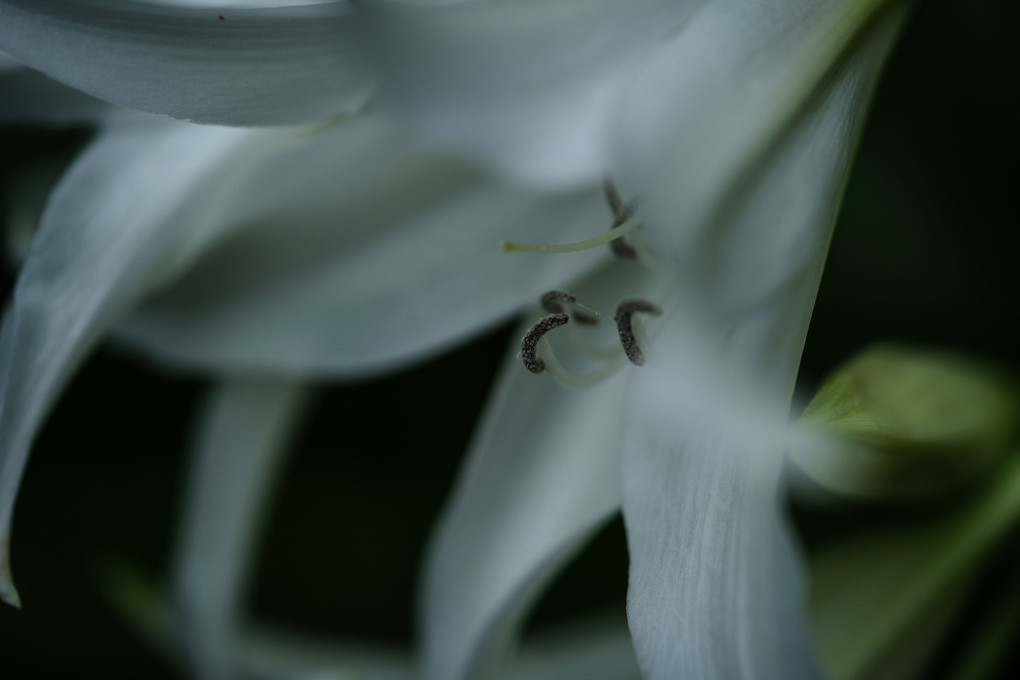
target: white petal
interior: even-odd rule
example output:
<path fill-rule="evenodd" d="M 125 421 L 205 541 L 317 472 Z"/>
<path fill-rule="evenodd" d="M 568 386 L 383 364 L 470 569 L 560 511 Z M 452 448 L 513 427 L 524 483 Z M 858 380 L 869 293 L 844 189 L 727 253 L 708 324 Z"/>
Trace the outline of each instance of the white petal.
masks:
<path fill-rule="evenodd" d="M 754 89 L 759 85 L 773 93 L 786 83 L 768 68 L 790 66 L 786 59 L 773 64 L 755 36 L 768 35 L 797 46 L 797 22 L 812 22 L 819 14 L 772 16 L 778 5 L 720 3 L 707 10 L 664 54 L 635 89 L 630 134 L 622 153 L 631 163 L 625 177 L 639 187 L 644 231 L 678 260 L 683 255 L 684 296 L 672 311 L 659 364 L 635 378 L 624 466 L 624 511 L 631 551 L 630 618 L 639 660 L 647 678 L 793 678 L 818 676 L 802 608 L 798 571 L 775 499 L 787 406 L 824 256 L 866 97 L 896 23 L 887 23 L 806 100 L 793 100 L 796 110 L 774 130 L 755 127 L 754 115 L 769 119 L 770 96 Z M 730 47 L 742 35 L 748 36 L 751 57 L 743 69 L 734 69 Z M 679 73 L 674 65 L 696 57 L 715 67 Z M 716 92 L 719 96 L 700 111 L 699 103 Z M 770 45 L 782 54 L 789 45 Z M 832 3 L 812 7 L 830 10 Z"/>
<path fill-rule="evenodd" d="M 113 108 L 107 103 L 64 85 L 24 65 L 5 54 L 0 53 L 0 123 L 94 124 L 98 123 Z"/>
<path fill-rule="evenodd" d="M 149 290 L 174 275 L 207 245 L 216 224 L 215 215 L 224 209 L 217 182 L 226 166 L 240 165 L 273 147 L 280 136 L 151 121 L 124 127 L 99 138 L 74 165 L 54 193 L 17 284 L 11 305 L 5 312 L 0 345 L 0 513 L 0 594 L 7 602 L 17 603 L 9 573 L 8 542 L 13 503 L 34 433 L 76 366 L 114 320 Z"/>
<path fill-rule="evenodd" d="M 483 431 L 432 550 L 427 575 L 424 605 L 424 664 L 426 677 L 434 680 L 484 677 L 505 661 L 519 631 L 515 630 L 543 587 L 618 507 L 618 434 L 614 416 L 621 406 L 619 379 L 578 394 L 553 384 L 548 376 L 532 376 L 514 359 L 508 362 L 483 426 Z"/>
<path fill-rule="evenodd" d="M 376 55 L 385 72 L 384 88 L 422 131 L 439 142 L 495 165 L 521 179 L 544 184 L 570 184 L 601 179 L 606 170 L 608 133 L 621 89 L 633 68 L 663 35 L 676 30 L 696 2 L 588 0 L 519 0 L 515 2 L 363 3 L 374 30 Z"/>
<path fill-rule="evenodd" d="M 172 362 L 214 370 L 249 370 L 346 375 L 362 374 L 405 364 L 461 340 L 464 336 L 503 319 L 525 303 L 604 260 L 604 251 L 553 257 L 499 253 L 499 238 L 543 242 L 568 241 L 597 234 L 610 224 L 609 213 L 595 190 L 543 196 L 483 178 L 458 165 L 415 150 L 384 118 L 363 115 L 321 134 L 296 140 L 290 152 L 256 169 L 235 203 L 242 206 L 235 235 L 205 256 L 183 280 L 159 294 L 121 328 L 118 338 Z"/>
<path fill-rule="evenodd" d="M 820 677 L 806 623 L 799 568 L 778 506 L 777 485 L 781 467 L 786 413 L 806 324 L 814 289 L 807 285 L 788 305 L 803 318 L 801 324 L 773 310 L 734 329 L 720 351 L 706 341 L 681 312 L 670 319 L 653 343 L 658 352 L 635 375 L 628 401 L 630 413 L 625 430 L 623 468 L 623 509 L 631 558 L 628 615 L 640 666 L 647 680 L 738 678 L 755 679 Z M 761 366 L 762 354 L 772 354 L 772 365 Z"/>
<path fill-rule="evenodd" d="M 236 131 L 145 119 L 115 127 L 76 167 L 57 194 L 28 260 L 4 328 L 3 410 L 0 536 L 6 538 L 14 496 L 34 431 L 73 368 L 110 325 L 146 295 L 173 280 L 213 245 L 222 244 L 196 273 L 211 272 L 211 288 L 196 295 L 168 296 L 167 315 L 151 314 L 169 334 L 154 344 L 182 341 L 176 356 L 216 369 L 263 368 L 284 371 L 366 372 L 409 360 L 506 315 L 528 297 L 601 259 L 593 252 L 555 264 L 546 258 L 498 256 L 497 236 L 548 241 L 550 231 L 568 240 L 591 233 L 591 225 L 603 222 L 605 212 L 595 193 L 530 201 L 522 190 L 494 188 L 464 170 L 409 149 L 384 122 L 369 117 L 314 133 Z M 285 326 L 274 333 L 268 331 L 275 321 Z M 218 256 L 230 265 L 218 269 Z"/>
<path fill-rule="evenodd" d="M 211 396 L 199 430 L 185 501 L 175 571 L 176 629 L 194 676 L 209 680 L 228 679 L 235 675 L 236 638 L 242 598 L 249 573 L 258 526 L 276 470 L 296 422 L 302 414 L 308 390 L 297 382 L 251 379 L 235 379 L 221 384 Z"/>
<path fill-rule="evenodd" d="M 426 575 L 423 619 L 425 677 L 434 680 L 451 680 L 485 677 L 505 663 L 522 619 L 544 586 L 607 518 L 619 507 L 620 417 L 626 370 L 598 386 L 576 392 L 559 386 L 549 376 L 529 374 L 516 358 L 509 358 L 486 410 L 479 433 L 430 551 Z M 621 281 L 605 271 L 598 273 L 594 291 L 583 286 L 571 291 L 595 308 L 621 286 Z"/>
<path fill-rule="evenodd" d="M 729 315 L 771 296 L 804 271 L 821 265 L 816 255 L 828 240 L 876 74 L 903 17 L 902 5 L 891 4 L 856 42 L 840 42 L 844 35 L 857 36 L 861 17 L 877 3 L 842 0 L 805 3 L 797 0 L 763 3 L 750 0 L 722 0 L 709 4 L 636 80 L 625 98 L 626 110 L 616 143 L 615 178 L 626 196 L 638 200 L 644 232 L 657 252 L 677 262 L 694 279 L 701 279 L 706 306 Z"/>
<path fill-rule="evenodd" d="M 253 9 L 180 7 L 101 0 L 85 3 L 73 0 L 0 0 L 0 48 L 53 78 L 113 103 L 197 122 L 236 125 L 286 124 L 321 120 L 357 109 L 372 86 L 362 60 L 352 12 L 345 2 L 294 7 Z"/>

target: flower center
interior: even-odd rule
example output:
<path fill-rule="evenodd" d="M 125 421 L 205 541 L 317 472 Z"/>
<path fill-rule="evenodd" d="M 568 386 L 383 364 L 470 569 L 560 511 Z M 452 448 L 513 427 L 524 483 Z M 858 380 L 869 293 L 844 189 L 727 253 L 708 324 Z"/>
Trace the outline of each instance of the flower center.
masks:
<path fill-rule="evenodd" d="M 620 345 L 605 347 L 590 341 L 580 327 L 597 326 L 600 315 L 579 302 L 575 296 L 563 290 L 551 290 L 541 296 L 540 305 L 547 314 L 530 327 L 521 340 L 519 356 L 527 370 L 537 374 L 547 371 L 561 384 L 572 387 L 590 386 L 610 376 L 627 360 L 638 367 L 646 362 L 641 347 L 648 344 L 641 322 L 635 315 L 642 314 L 657 316 L 661 314 L 660 306 L 643 299 L 627 298 L 617 304 L 614 317 Z M 502 252 L 567 253 L 608 245 L 617 259 L 636 259 L 653 268 L 655 264 L 653 258 L 641 247 L 640 240 L 625 240 L 639 225 L 631 207 L 624 204 L 613 185 L 606 181 L 604 192 L 614 219 L 611 229 L 599 236 L 573 243 L 553 245 L 539 244 L 525 244 L 503 241 L 500 245 Z M 560 326 L 569 326 L 571 344 L 585 355 L 600 363 L 597 369 L 581 374 L 568 371 L 558 359 L 546 335 Z"/>

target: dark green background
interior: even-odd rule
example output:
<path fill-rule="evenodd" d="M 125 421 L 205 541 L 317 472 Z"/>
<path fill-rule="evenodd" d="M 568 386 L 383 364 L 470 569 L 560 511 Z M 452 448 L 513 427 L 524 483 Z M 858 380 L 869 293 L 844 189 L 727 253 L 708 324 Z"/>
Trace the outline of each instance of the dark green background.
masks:
<path fill-rule="evenodd" d="M 1018 356 L 1014 317 L 1017 292 L 1017 111 L 1013 99 L 1018 80 L 1020 7 L 1014 0 L 957 1 L 923 1 L 894 53 L 878 95 L 849 188 L 804 356 L 802 382 L 805 391 L 838 361 L 873 340 L 898 340 L 968 349 L 1016 371 Z M 251 606 L 261 619 L 289 624 L 318 634 L 403 642 L 410 641 L 416 572 L 426 536 L 449 486 L 494 372 L 507 349 L 506 327 L 455 354 L 403 374 L 363 385 L 325 386 L 286 470 L 274 505 L 255 580 Z M 105 348 L 90 360 L 71 385 L 39 439 L 25 479 L 15 521 L 15 564 L 25 610 L 0 609 L 0 678 L 162 678 L 176 675 L 116 614 L 100 586 L 106 564 L 124 560 L 155 576 L 165 572 L 194 414 L 207 382 L 200 376 L 159 373 L 130 357 Z M 615 523 L 554 588 L 535 616 L 535 626 L 610 606 L 622 606 L 627 572 L 621 525 Z M 67 159 L 86 133 L 0 128 L 0 189 L 22 170 L 47 158 Z M 1005 560 L 991 566 L 982 589 L 932 667 L 931 678 L 940 678 L 967 640 L 968 624 L 1016 572 Z M 437 411 L 427 410 L 437 392 L 459 395 Z M 1001 677 L 1020 668 L 1013 659 Z"/>

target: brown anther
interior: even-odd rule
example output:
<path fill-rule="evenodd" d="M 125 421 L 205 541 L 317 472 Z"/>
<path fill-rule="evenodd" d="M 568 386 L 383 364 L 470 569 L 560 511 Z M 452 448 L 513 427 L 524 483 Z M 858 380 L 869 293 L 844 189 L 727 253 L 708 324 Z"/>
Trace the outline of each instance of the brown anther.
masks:
<path fill-rule="evenodd" d="M 545 371 L 545 363 L 538 355 L 537 346 L 542 337 L 551 330 L 567 323 L 571 317 L 565 313 L 553 313 L 541 319 L 528 329 L 521 341 L 520 350 L 520 356 L 526 368 L 531 372 L 537 374 Z"/>
<path fill-rule="evenodd" d="M 643 313 L 657 316 L 661 314 L 661 309 L 652 303 L 639 299 L 625 299 L 618 304 L 614 318 L 616 322 L 621 343 L 628 359 L 634 364 L 640 366 L 645 363 L 645 358 L 636 340 L 632 326 L 632 316 L 636 313 Z"/>
<path fill-rule="evenodd" d="M 596 325 L 598 321 L 598 316 L 578 303 L 575 296 L 565 291 L 559 290 L 551 290 L 541 295 L 540 304 L 544 310 L 554 314 L 563 313 L 569 313 L 572 320 L 583 325 Z"/>
<path fill-rule="evenodd" d="M 603 185 L 603 191 L 614 218 L 611 228 L 619 227 L 632 217 L 632 208 L 624 204 L 612 181 L 606 180 Z M 634 259 L 638 256 L 636 250 L 629 245 L 624 238 L 618 238 L 608 243 L 612 252 L 618 259 Z"/>

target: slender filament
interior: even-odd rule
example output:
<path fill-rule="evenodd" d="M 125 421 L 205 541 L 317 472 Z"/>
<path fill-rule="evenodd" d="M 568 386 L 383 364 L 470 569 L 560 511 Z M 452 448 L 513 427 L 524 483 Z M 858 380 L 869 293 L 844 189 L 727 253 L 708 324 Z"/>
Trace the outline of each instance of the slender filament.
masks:
<path fill-rule="evenodd" d="M 571 388 L 585 388 L 593 386 L 609 378 L 618 370 L 624 359 L 624 354 L 620 351 L 614 358 L 607 361 L 596 371 L 581 375 L 571 373 L 560 363 L 547 339 L 543 337 L 538 343 L 538 351 L 544 360 L 544 367 L 555 380 L 563 386 Z"/>
<path fill-rule="evenodd" d="M 605 245 L 628 234 L 638 226 L 638 220 L 631 218 L 620 225 L 602 234 L 585 240 L 563 244 L 527 244 L 505 241 L 500 241 L 500 248 L 502 252 L 527 252 L 550 253 L 563 253 L 583 251 Z"/>

